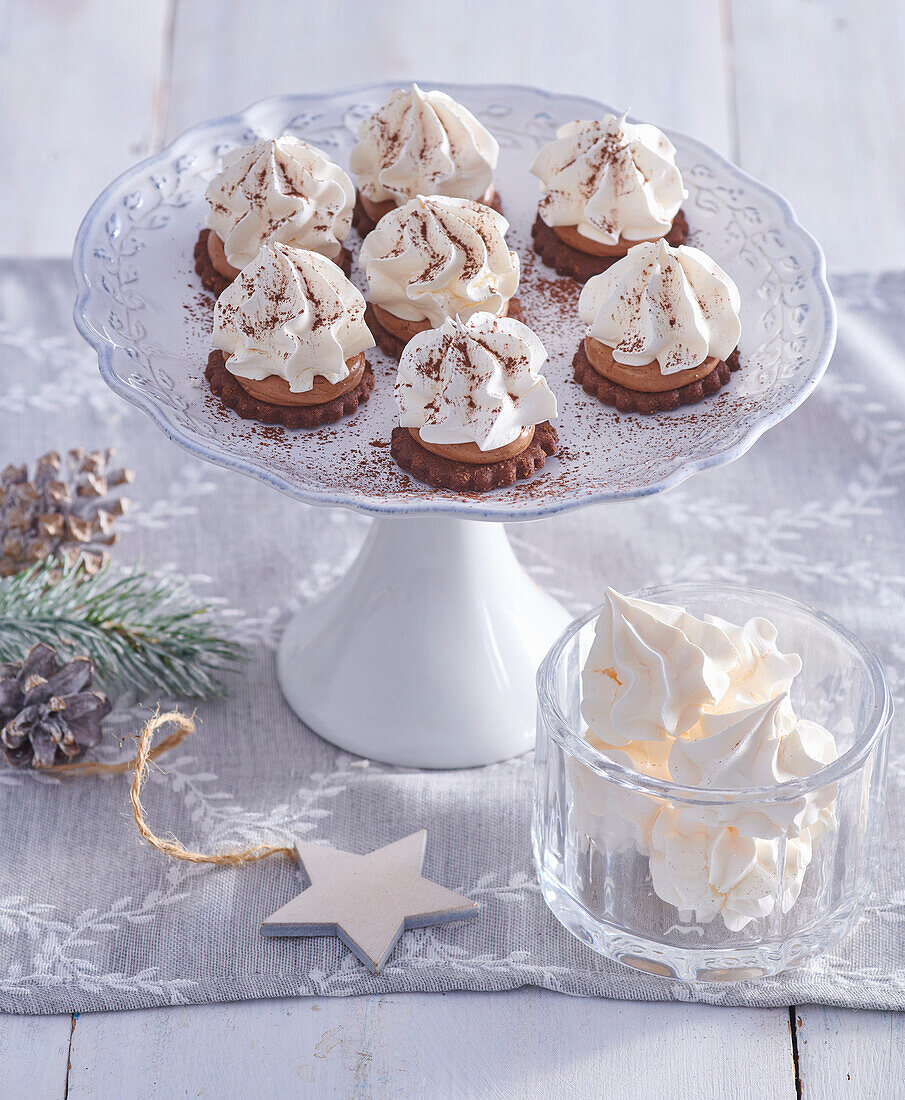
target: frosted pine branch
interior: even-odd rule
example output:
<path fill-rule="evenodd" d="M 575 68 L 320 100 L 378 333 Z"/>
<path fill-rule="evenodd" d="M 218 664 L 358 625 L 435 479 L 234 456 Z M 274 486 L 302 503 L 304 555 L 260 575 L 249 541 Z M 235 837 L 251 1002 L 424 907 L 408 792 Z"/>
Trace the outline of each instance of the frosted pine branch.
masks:
<path fill-rule="evenodd" d="M 0 663 L 20 661 L 33 645 L 42 641 L 55 649 L 62 660 L 86 655 L 93 663 L 103 687 L 119 686 L 181 697 L 201 697 L 224 694 L 221 673 L 236 667 L 245 657 L 245 649 L 227 636 L 215 613 L 197 601 L 182 582 L 153 575 L 136 568 L 125 571 L 107 564 L 92 574 L 78 561 L 66 564 L 48 561 L 0 581 Z"/>

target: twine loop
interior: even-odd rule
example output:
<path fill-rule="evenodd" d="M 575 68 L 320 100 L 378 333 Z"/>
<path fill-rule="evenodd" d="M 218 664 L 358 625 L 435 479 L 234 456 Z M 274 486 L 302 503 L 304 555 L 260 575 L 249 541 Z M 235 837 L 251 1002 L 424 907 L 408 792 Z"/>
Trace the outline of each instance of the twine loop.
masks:
<path fill-rule="evenodd" d="M 141 836 L 161 853 L 174 859 L 203 864 L 238 865 L 263 859 L 273 855 L 283 855 L 291 859 L 297 859 L 296 851 L 293 847 L 265 844 L 252 845 L 242 849 L 207 854 L 187 849 L 175 836 L 161 837 L 155 834 L 148 824 L 144 807 L 141 801 L 141 791 L 148 776 L 150 764 L 164 753 L 176 747 L 197 729 L 194 716 L 185 715 L 178 711 L 160 712 L 159 707 L 147 722 L 138 737 L 136 755 L 129 760 L 115 764 L 87 761 L 58 765 L 43 769 L 45 773 L 61 774 L 96 775 L 122 774 L 133 770 L 130 792 L 130 800 L 135 823 Z M 154 737 L 158 730 L 167 725 L 174 725 L 176 730 L 153 747 Z"/>

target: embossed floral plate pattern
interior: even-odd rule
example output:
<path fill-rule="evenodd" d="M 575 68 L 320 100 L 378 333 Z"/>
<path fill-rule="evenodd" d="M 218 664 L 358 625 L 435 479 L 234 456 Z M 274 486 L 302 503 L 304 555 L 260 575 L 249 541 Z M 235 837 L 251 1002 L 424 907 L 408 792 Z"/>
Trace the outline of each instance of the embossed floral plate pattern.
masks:
<path fill-rule="evenodd" d="M 262 101 L 241 113 L 194 127 L 159 154 L 137 165 L 111 184 L 94 203 L 80 229 L 73 254 L 78 293 L 74 314 L 77 328 L 98 353 L 101 374 L 112 389 L 147 412 L 169 437 L 196 455 L 255 477 L 301 500 L 377 513 L 450 513 L 474 519 L 527 519 L 595 502 L 648 495 L 677 484 L 696 470 L 732 461 L 807 398 L 824 371 L 835 341 L 835 317 L 819 246 L 800 226 L 786 201 L 698 141 L 670 132 L 690 195 L 685 208 L 692 231 L 690 242 L 708 251 L 735 278 L 742 296 L 742 368 L 723 391 L 697 405 L 650 417 L 621 415 L 587 395 L 572 381 L 571 358 L 582 334 L 577 314 L 578 286 L 558 277 L 534 255 L 529 237 L 539 191 L 528 169 L 537 148 L 552 138 L 563 122 L 612 110 L 601 103 L 517 86 L 439 85 L 471 109 L 497 137 L 502 151 L 495 179 L 511 229 L 507 238 L 522 258 L 521 298 L 527 322 L 539 333 L 550 355 L 545 371 L 558 399 L 561 453 L 527 481 L 482 496 L 433 490 L 398 470 L 387 446 L 396 415 L 392 391 L 396 366 L 376 349 L 369 354 L 378 381 L 375 392 L 353 417 L 316 431 L 288 430 L 242 420 L 211 395 L 203 376 L 212 324 L 212 303 L 193 270 L 192 250 L 204 218 L 203 191 L 225 151 L 287 131 L 322 147 L 345 168 L 359 121 L 385 100 L 393 85 L 385 84 L 320 96 L 285 96 Z M 349 242 L 356 257 L 360 240 L 354 232 Z"/>

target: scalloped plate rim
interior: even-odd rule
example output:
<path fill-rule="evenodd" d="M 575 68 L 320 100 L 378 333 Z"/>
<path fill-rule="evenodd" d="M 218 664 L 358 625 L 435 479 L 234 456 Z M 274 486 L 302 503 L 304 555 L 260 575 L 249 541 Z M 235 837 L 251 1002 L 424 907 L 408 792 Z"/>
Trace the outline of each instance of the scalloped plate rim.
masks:
<path fill-rule="evenodd" d="M 389 90 L 408 82 L 388 81 L 349 86 L 324 93 L 294 93 L 263 97 L 240 111 L 189 126 L 165 147 L 122 172 L 107 185 L 90 206 L 79 227 L 73 247 L 73 270 L 77 291 L 72 317 L 77 331 L 96 352 L 102 379 L 114 392 L 147 414 L 166 436 L 194 456 L 261 481 L 295 499 L 314 505 L 345 507 L 373 516 L 400 515 L 457 515 L 465 519 L 514 522 L 545 517 L 591 505 L 642 498 L 672 489 L 696 473 L 732 463 L 743 456 L 766 431 L 788 417 L 811 395 L 826 371 L 836 343 L 837 313 L 827 279 L 825 254 L 817 241 L 801 224 L 788 200 L 705 143 L 679 130 L 663 128 L 666 134 L 705 152 L 736 177 L 772 199 L 783 213 L 786 225 L 810 251 L 813 262 L 810 273 L 826 311 L 826 321 L 806 379 L 785 406 L 757 420 L 734 446 L 684 462 L 655 483 L 627 492 L 601 490 L 552 503 L 494 506 L 490 497 L 485 506 L 439 496 L 403 504 L 388 499 L 381 501 L 362 499 L 361 494 L 305 489 L 230 452 L 215 451 L 191 435 L 182 433 L 166 416 L 158 403 L 122 381 L 112 368 L 115 347 L 91 322 L 86 311 L 94 289 L 86 273 L 84 259 L 88 240 L 109 197 L 128 180 L 177 155 L 183 144 L 203 132 L 244 122 L 251 114 L 285 103 L 317 103 L 352 94 Z M 614 109 L 587 96 L 575 96 L 521 84 L 477 84 L 441 82 L 434 86 L 446 91 L 509 91 L 587 104 L 595 113 Z"/>

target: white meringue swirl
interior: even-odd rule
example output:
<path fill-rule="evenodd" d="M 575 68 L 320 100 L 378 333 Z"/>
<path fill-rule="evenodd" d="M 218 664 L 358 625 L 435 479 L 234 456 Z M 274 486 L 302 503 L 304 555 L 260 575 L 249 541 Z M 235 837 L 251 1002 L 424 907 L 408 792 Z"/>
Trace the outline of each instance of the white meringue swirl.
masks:
<path fill-rule="evenodd" d="M 582 714 L 592 733 L 607 746 L 624 746 L 636 741 L 651 741 L 684 733 L 698 721 L 705 707 L 716 705 L 728 691 L 741 657 L 736 647 L 719 626 L 696 618 L 682 609 L 621 595 L 608 587 L 582 677 L 583 687 Z"/>
<path fill-rule="evenodd" d="M 711 356 L 723 361 L 737 347 L 741 330 L 739 315 L 741 300 L 736 284 L 704 251 L 687 246 L 671 247 L 664 241 L 638 244 L 607 270 L 587 280 L 579 299 L 579 313 L 589 336 L 611 348 L 615 362 L 637 366 L 658 362 L 660 372 L 665 376 L 698 366 Z"/>
<path fill-rule="evenodd" d="M 802 662 L 798 653 L 782 653 L 777 646 L 778 632 L 774 624 L 763 617 L 754 617 L 740 626 L 730 623 L 717 616 L 707 616 L 707 620 L 725 633 L 739 654 L 739 664 L 733 673 L 730 688 L 720 705 L 720 710 L 746 706 L 765 701 L 788 692 L 795 677 L 801 672 Z"/>
<path fill-rule="evenodd" d="M 212 345 L 226 354 L 225 367 L 236 376 L 258 381 L 273 375 L 284 379 L 293 393 L 309 391 L 318 376 L 335 385 L 350 375 L 347 361 L 375 345 L 364 319 L 365 303 L 361 294 L 332 261 L 316 252 L 295 249 L 276 242 L 265 245 L 217 300 Z"/>
<path fill-rule="evenodd" d="M 438 327 L 416 334 L 407 344 L 401 356 L 395 389 L 401 427 L 416 428 L 426 442 L 441 444 L 473 443 L 486 452 L 514 442 L 526 427 L 542 423 L 557 415 L 556 400 L 540 370 L 547 357 L 540 339 L 522 322 L 477 312 L 467 319 L 449 318 Z"/>
<path fill-rule="evenodd" d="M 490 187 L 499 152 L 498 142 L 467 109 L 443 92 L 422 90 L 414 83 L 410 89 L 395 89 L 385 105 L 361 123 L 358 134 L 360 140 L 350 152 L 350 169 L 358 178 L 359 189 L 366 198 L 376 203 L 392 201 L 399 205 L 419 194 L 438 194 L 479 200 Z"/>
<path fill-rule="evenodd" d="M 369 300 L 401 319 L 412 321 L 428 320 L 434 328 L 450 315 L 465 318 L 478 311 L 499 314 L 518 288 L 520 273 L 519 255 L 506 246 L 505 235 L 510 225 L 505 218 L 483 204 L 465 199 L 420 195 L 384 216 L 362 244 L 359 264 L 368 281 Z"/>
<path fill-rule="evenodd" d="M 577 120 L 559 128 L 556 139 L 541 148 L 529 170 L 539 178 L 543 196 L 538 207 L 539 216 L 549 226 L 575 226 L 580 234 L 602 244 L 614 245 L 619 241 L 653 240 L 668 233 L 687 193 L 675 161 L 675 148 L 662 132 L 652 125 L 627 123 L 625 114 L 605 116 L 602 120 Z"/>
<path fill-rule="evenodd" d="M 780 724 L 780 710 L 788 705 L 788 695 L 780 695 L 775 698 L 747 707 L 702 716 L 695 730 L 674 740 L 669 753 L 668 766 L 672 778 L 680 784 L 698 787 L 737 788 L 769 786 L 794 777 L 781 772 L 777 758 L 782 735 Z"/>
<path fill-rule="evenodd" d="M 683 785 L 702 788 L 724 789 L 767 788 L 812 774 L 836 758 L 836 747 L 833 735 L 815 723 L 797 720 L 786 693 L 769 701 L 705 716 L 685 737 L 675 739 L 669 749 L 668 770 L 673 780 Z M 741 806 L 707 806 L 694 808 L 688 812 L 705 823 L 730 825 L 742 835 L 764 838 L 796 837 L 815 823 L 821 811 L 832 802 L 836 791 L 830 789 L 779 802 L 766 797 L 764 801 Z"/>
<path fill-rule="evenodd" d="M 770 788 L 814 774 L 837 757 L 835 737 L 817 723 L 797 718 L 788 693 L 802 666 L 799 656 L 779 651 L 776 628 L 767 620 L 755 617 L 739 627 L 715 616 L 695 617 L 683 609 L 619 595 L 609 588 L 582 675 L 582 714 L 589 727 L 586 740 L 606 758 L 642 774 L 683 786 L 718 791 L 767 789 L 761 801 L 735 799 L 679 806 L 663 798 L 617 786 L 573 760 L 570 772 L 576 792 L 576 823 L 598 843 L 617 851 L 631 845 L 649 858 L 652 884 L 657 895 L 679 909 L 681 918 L 708 922 L 720 913 L 730 931 L 771 913 L 778 896 L 785 911 L 796 901 L 817 839 L 835 824 L 833 784 L 797 797 L 772 798 Z"/>
<path fill-rule="evenodd" d="M 658 815 L 651 831 L 649 862 L 652 886 L 657 895 L 677 908 L 682 921 L 710 922 L 719 914 L 728 930 L 740 931 L 753 920 L 770 916 L 779 895 L 782 912 L 788 912 L 799 897 L 805 873 L 813 855 L 813 845 L 825 828 L 824 823 L 785 840 L 785 860 L 780 868 L 781 840 L 742 835 L 732 826 L 709 826 L 684 810 L 667 805 Z"/>
<path fill-rule="evenodd" d="M 602 782 L 597 774 L 576 758 L 568 757 L 567 764 L 570 780 L 575 788 L 573 812 L 576 829 L 592 837 L 606 849 L 620 852 L 633 845 L 642 854 L 649 854 L 652 827 L 662 806 L 662 801 L 645 793 L 612 783 Z M 637 741 L 621 748 L 606 745 L 589 732 L 586 739 L 606 759 L 628 769 L 669 782 L 668 759 L 670 745 L 668 740 L 647 742 Z"/>
<path fill-rule="evenodd" d="M 318 252 L 332 259 L 337 257 L 350 230 L 355 193 L 351 180 L 324 152 L 299 139 L 285 133 L 279 138 L 235 150 L 224 158 L 221 170 L 208 185 L 205 195 L 208 206 L 206 224 L 222 241 L 227 259 L 232 266 L 240 270 L 256 256 L 263 244 L 273 241 Z"/>

